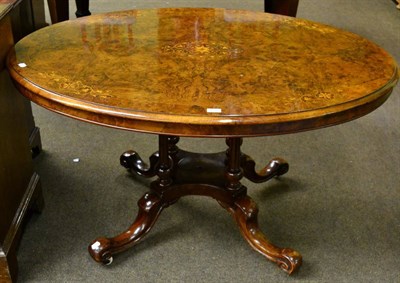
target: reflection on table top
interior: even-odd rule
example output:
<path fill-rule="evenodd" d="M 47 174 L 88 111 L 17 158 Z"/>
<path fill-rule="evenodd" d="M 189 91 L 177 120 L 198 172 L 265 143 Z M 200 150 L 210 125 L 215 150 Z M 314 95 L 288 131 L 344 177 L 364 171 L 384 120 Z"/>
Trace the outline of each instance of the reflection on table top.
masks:
<path fill-rule="evenodd" d="M 163 9 L 125 11 L 93 16 L 54 25 L 29 35 L 18 43 L 9 58 L 9 67 L 22 92 L 35 102 L 55 111 L 81 119 L 110 126 L 150 132 L 198 136 L 261 135 L 295 132 L 344 122 L 363 115 L 373 110 L 385 101 L 399 78 L 395 61 L 381 48 L 360 36 L 328 26 L 299 19 L 257 12 L 216 9 Z"/>

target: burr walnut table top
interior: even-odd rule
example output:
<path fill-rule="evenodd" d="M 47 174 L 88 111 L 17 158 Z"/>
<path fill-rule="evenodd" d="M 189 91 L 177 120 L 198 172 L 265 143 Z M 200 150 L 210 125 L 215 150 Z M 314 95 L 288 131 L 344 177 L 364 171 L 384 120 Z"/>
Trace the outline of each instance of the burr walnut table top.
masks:
<path fill-rule="evenodd" d="M 258 12 L 215 9 L 171 8 L 161 9 L 124 11 L 92 16 L 57 24 L 40 30 L 22 39 L 10 53 L 8 60 L 9 71 L 20 91 L 31 100 L 56 112 L 93 123 L 136 131 L 184 136 L 251 136 L 290 133 L 342 123 L 367 114 L 382 104 L 389 96 L 398 79 L 397 64 L 389 54 L 375 44 L 355 34 L 328 26 L 304 20 Z"/>

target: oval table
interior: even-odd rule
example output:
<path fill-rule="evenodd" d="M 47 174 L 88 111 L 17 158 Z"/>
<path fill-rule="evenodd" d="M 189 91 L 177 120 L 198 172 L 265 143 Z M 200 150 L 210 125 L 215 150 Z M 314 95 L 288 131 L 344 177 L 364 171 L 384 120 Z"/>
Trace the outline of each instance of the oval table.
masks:
<path fill-rule="evenodd" d="M 115 128 L 155 134 L 159 134 L 159 147 L 146 164 L 134 150 L 121 154 L 121 164 L 132 172 L 145 177 L 158 177 L 151 185 L 150 191 L 140 199 L 138 216 L 127 230 L 113 238 L 97 237 L 89 247 L 90 254 L 97 262 L 110 263 L 114 255 L 138 243 L 152 228 L 162 210 L 185 195 L 203 195 L 215 198 L 235 219 L 243 236 L 253 248 L 290 274 L 302 264 L 301 254 L 291 249 L 275 247 L 261 232 L 257 223 L 257 207 L 240 181 L 242 177 L 258 183 L 286 173 L 289 167 L 286 161 L 277 157 L 257 173 L 254 160 L 240 150 L 243 137 L 285 134 L 325 127 L 349 121 L 369 113 L 385 102 L 399 78 L 396 62 L 382 48 L 357 35 L 328 26 L 304 20 L 258 12 L 217 9 L 171 8 L 124 11 L 92 16 L 58 24 L 40 30 L 19 41 L 10 53 L 7 62 L 10 73 L 19 91 L 32 101 L 55 112 L 87 122 Z M 226 138 L 227 152 L 212 154 L 191 153 L 180 149 L 177 145 L 180 136 Z"/>

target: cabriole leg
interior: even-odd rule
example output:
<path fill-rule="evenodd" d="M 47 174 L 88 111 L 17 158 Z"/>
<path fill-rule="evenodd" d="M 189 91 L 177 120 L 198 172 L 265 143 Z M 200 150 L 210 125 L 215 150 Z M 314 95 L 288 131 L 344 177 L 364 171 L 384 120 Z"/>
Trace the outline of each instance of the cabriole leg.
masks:
<path fill-rule="evenodd" d="M 264 255 L 268 259 L 278 264 L 279 267 L 289 274 L 291 274 L 301 266 L 302 262 L 302 256 L 297 252 L 288 248 L 281 248 L 277 247 L 270 242 L 259 228 L 257 219 L 258 211 L 256 203 L 249 197 L 245 196 L 235 201 L 234 206 L 228 209 L 231 213 L 237 224 L 243 236 L 253 249 Z"/>
<path fill-rule="evenodd" d="M 226 138 L 228 148 L 226 152 L 211 154 L 190 153 L 179 149 L 176 145 L 179 140 L 178 137 L 159 135 L 159 151 L 150 156 L 150 165 L 146 164 L 135 151 L 127 151 L 121 157 L 121 164 L 132 172 L 145 177 L 159 177 L 151 185 L 150 192 L 145 194 L 138 202 L 139 209 L 137 217 L 133 223 L 127 230 L 115 237 L 111 238 L 99 237 L 89 247 L 90 255 L 98 262 L 108 264 L 112 262 L 113 255 L 123 251 L 139 243 L 153 227 L 162 210 L 184 196 L 191 195 L 200 195 L 212 197 L 218 201 L 222 206 L 232 214 L 243 236 L 250 245 L 254 249 L 270 260 L 276 263 L 285 271 L 290 274 L 299 268 L 302 262 L 302 256 L 297 252 L 288 248 L 279 248 L 272 244 L 258 227 L 257 217 L 258 213 L 257 205 L 247 194 L 247 188 L 241 184 L 241 179 L 245 177 L 256 183 L 264 182 L 275 176 L 279 176 L 286 173 L 289 169 L 287 162 L 279 158 L 273 159 L 268 165 L 258 172 L 255 171 L 255 161 L 248 156 L 242 153 L 240 149 L 242 142 L 242 138 Z"/>
<path fill-rule="evenodd" d="M 111 264 L 113 260 L 113 255 L 135 245 L 144 238 L 147 233 L 151 230 L 163 208 L 162 202 L 158 196 L 152 193 L 146 193 L 138 202 L 139 210 L 136 219 L 130 227 L 125 231 L 117 236 L 110 238 L 100 237 L 93 241 L 88 248 L 90 254 L 95 261 L 105 264 Z"/>

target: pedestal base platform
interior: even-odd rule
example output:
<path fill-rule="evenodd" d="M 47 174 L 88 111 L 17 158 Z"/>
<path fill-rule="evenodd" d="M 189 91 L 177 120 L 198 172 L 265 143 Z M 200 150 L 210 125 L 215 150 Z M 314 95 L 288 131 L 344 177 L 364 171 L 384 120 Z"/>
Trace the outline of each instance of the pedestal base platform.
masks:
<path fill-rule="evenodd" d="M 217 200 L 234 218 L 243 236 L 251 247 L 279 266 L 290 275 L 302 264 L 302 258 L 299 253 L 291 249 L 277 247 L 270 242 L 259 228 L 257 220 L 258 210 L 256 203 L 248 196 L 246 187 L 240 183 L 242 176 L 256 183 L 264 182 L 274 177 L 285 174 L 289 167 L 287 162 L 277 157 L 259 172 L 255 172 L 255 161 L 239 150 L 242 143 L 242 138 L 226 138 L 228 148 L 226 152 L 211 154 L 201 154 L 188 152 L 178 148 L 179 137 L 159 135 L 159 151 L 153 154 L 149 159 L 149 164 L 145 163 L 136 151 L 126 151 L 120 158 L 121 164 L 133 173 L 146 177 L 158 176 L 158 179 L 151 183 L 150 191 L 138 201 L 139 211 L 135 221 L 126 231 L 112 238 L 101 237 L 94 240 L 89 246 L 89 251 L 94 260 L 109 265 L 113 259 L 113 255 L 123 251 L 135 245 L 142 240 L 151 229 L 163 209 L 171 205 L 184 196 L 191 195 L 209 196 Z"/>

